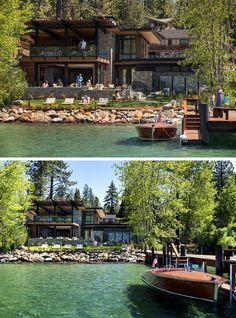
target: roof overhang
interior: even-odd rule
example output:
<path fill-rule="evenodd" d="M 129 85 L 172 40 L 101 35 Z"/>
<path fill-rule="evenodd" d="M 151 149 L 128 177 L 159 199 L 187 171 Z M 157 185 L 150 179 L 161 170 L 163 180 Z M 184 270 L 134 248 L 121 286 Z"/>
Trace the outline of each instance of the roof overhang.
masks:
<path fill-rule="evenodd" d="M 146 41 L 150 44 L 160 44 L 160 39 L 156 33 L 151 30 L 142 30 L 138 32 L 146 39 Z"/>

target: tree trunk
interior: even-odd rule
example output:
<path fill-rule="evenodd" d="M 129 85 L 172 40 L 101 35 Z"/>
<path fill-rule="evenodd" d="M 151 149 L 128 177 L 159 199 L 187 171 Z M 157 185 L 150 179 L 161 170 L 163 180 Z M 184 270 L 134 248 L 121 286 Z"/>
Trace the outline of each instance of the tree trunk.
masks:
<path fill-rule="evenodd" d="M 56 11 L 56 17 L 57 19 L 61 19 L 62 17 L 62 8 L 63 0 L 57 0 Z"/>
<path fill-rule="evenodd" d="M 53 176 L 51 176 L 50 181 L 50 189 L 49 196 L 50 200 L 53 200 L 53 188 L 54 180 Z"/>

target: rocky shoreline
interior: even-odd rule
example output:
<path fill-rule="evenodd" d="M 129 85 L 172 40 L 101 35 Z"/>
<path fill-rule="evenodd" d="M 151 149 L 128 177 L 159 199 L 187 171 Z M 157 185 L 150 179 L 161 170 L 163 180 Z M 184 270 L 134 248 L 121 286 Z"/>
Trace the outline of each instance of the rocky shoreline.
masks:
<path fill-rule="evenodd" d="M 92 252 L 78 251 L 74 252 L 68 251 L 58 251 L 48 252 L 42 251 L 36 252 L 32 252 L 20 250 L 16 250 L 14 251 L 0 254 L 0 263 L 45 263 L 100 263 L 109 262 L 136 263 L 145 263 L 145 254 L 138 251 L 100 251 Z"/>
<path fill-rule="evenodd" d="M 98 109 L 94 110 L 74 109 L 29 109 L 17 106 L 13 106 L 6 109 L 2 109 L 0 112 L 0 123 L 79 123 L 102 124 L 136 124 L 142 122 L 154 122 L 159 114 L 160 109 L 150 109 L 146 108 L 140 109 Z M 183 117 L 184 112 L 181 107 L 175 107 L 170 104 L 168 104 L 161 109 L 162 120 L 171 122 L 177 125 L 180 125 Z"/>

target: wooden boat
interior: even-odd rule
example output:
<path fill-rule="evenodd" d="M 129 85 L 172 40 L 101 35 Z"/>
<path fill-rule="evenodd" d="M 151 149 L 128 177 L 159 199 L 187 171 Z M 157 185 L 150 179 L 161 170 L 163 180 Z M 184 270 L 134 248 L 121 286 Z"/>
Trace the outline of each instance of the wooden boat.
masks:
<path fill-rule="evenodd" d="M 139 136 L 139 138 L 147 140 L 167 140 L 175 138 L 177 128 L 175 125 L 163 122 L 160 122 L 156 123 L 152 123 L 140 124 L 136 126 Z"/>
<path fill-rule="evenodd" d="M 216 302 L 218 297 L 218 292 L 221 285 L 225 282 L 224 278 L 219 276 L 202 272 L 192 271 L 186 271 L 181 268 L 162 268 L 158 269 L 151 269 L 146 271 L 141 277 L 144 282 L 150 286 L 156 289 L 172 294 L 190 298 L 208 301 L 212 302 Z"/>

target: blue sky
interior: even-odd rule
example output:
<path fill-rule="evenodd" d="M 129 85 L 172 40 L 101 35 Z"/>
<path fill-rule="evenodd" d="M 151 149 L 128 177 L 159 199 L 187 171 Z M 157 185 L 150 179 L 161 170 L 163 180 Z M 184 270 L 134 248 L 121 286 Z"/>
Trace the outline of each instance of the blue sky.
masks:
<path fill-rule="evenodd" d="M 113 180 L 117 188 L 120 189 L 120 184 L 118 179 L 115 174 L 115 170 L 113 167 L 114 164 L 121 162 L 122 161 L 106 160 L 84 160 L 80 161 L 65 161 L 69 164 L 70 168 L 73 172 L 70 180 L 77 181 L 76 187 L 80 189 L 81 193 L 83 188 L 86 183 L 92 188 L 94 194 L 98 197 L 101 204 L 103 205 L 103 200 L 106 194 L 107 189 L 111 182 Z"/>

